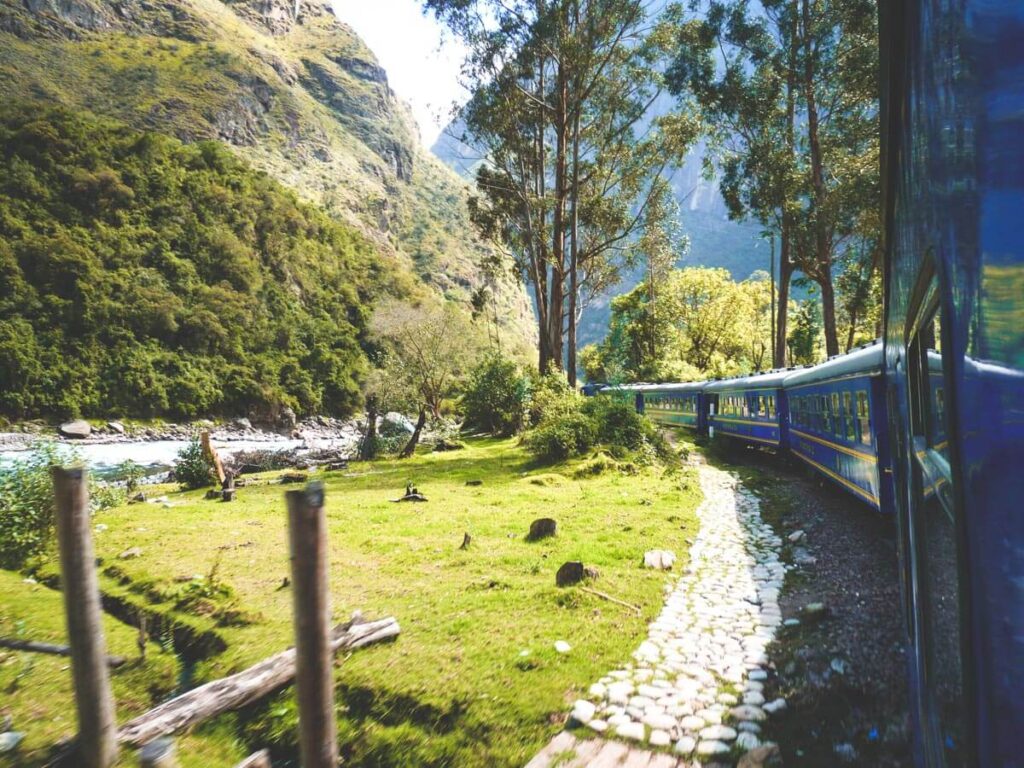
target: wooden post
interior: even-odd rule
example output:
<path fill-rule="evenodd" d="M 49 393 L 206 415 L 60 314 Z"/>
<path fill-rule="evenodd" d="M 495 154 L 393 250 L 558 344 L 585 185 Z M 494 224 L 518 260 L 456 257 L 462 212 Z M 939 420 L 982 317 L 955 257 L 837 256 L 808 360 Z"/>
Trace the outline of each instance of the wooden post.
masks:
<path fill-rule="evenodd" d="M 226 479 L 225 470 L 218 454 L 211 444 L 211 435 L 209 430 L 203 430 L 200 435 L 200 441 L 202 450 L 204 454 L 213 465 L 218 482 L 223 486 Z"/>
<path fill-rule="evenodd" d="M 78 720 L 78 764 L 86 768 L 107 768 L 113 764 L 117 754 L 115 713 L 107 666 L 99 593 L 91 531 L 91 523 L 86 472 L 81 468 L 67 469 L 54 466 L 51 470 L 56 506 L 56 526 L 60 553 L 61 575 Z"/>
<path fill-rule="evenodd" d="M 336 768 L 338 761 L 334 704 L 332 657 L 329 640 L 330 604 L 328 582 L 328 536 L 324 506 L 324 491 L 322 483 L 312 482 L 302 491 L 291 491 L 286 494 L 288 513 L 296 657 L 296 684 L 299 709 L 300 751 L 302 768 Z"/>

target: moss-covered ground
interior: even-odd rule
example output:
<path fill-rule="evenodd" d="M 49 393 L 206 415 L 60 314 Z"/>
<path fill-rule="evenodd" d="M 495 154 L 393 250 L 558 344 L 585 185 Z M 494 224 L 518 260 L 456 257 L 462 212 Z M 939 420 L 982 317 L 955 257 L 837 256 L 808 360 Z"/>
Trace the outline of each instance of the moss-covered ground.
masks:
<path fill-rule="evenodd" d="M 341 621 L 358 608 L 368 617 L 395 616 L 403 629 L 398 640 L 339 657 L 336 666 L 339 742 L 349 765 L 522 766 L 561 726 L 569 706 L 594 680 L 628 659 L 661 606 L 666 575 L 639 567 L 645 549 L 674 548 L 685 568 L 687 543 L 695 535 L 699 485 L 689 469 L 646 468 L 633 475 L 616 471 L 613 461 L 601 474 L 577 472 L 580 462 L 537 468 L 514 440 L 472 439 L 465 450 L 353 465 L 347 470 L 312 474 L 326 485 L 334 614 Z M 245 667 L 292 644 L 291 589 L 282 584 L 289 571 L 283 491 L 270 473 L 240 489 L 234 503 L 206 501 L 201 491 L 169 494 L 167 503 L 129 505 L 102 513 L 96 520 L 108 528 L 95 536 L 103 589 L 112 600 L 168 619 L 165 634 L 173 624 L 187 629 L 178 650 L 205 644 L 207 652 L 191 672 L 195 680 L 212 679 Z M 295 699 L 289 689 L 246 711 L 225 717 L 187 738 L 188 763 L 201 752 L 206 765 L 227 765 L 248 749 L 270 746 L 281 759 L 295 754 Z M 15 724 L 31 731 L 28 746 L 37 748 L 69 732 L 72 700 L 60 661 L 43 677 L 41 660 L 21 678 L 21 689 L 43 691 L 37 719 Z M 567 560 L 581 560 L 601 572 L 593 587 L 642 608 L 641 615 L 578 588 L 556 588 L 554 573 Z M 21 610 L 29 618 L 45 613 L 51 635 L 62 625 L 58 595 L 32 586 L 33 601 L 42 593 L 48 600 Z M 555 517 L 559 534 L 531 544 L 523 536 L 537 517 Z M 138 697 L 148 680 L 117 689 L 121 716 L 133 711 L 126 702 Z M 392 503 L 411 480 L 429 500 L 425 503 Z M 134 642 L 133 629 L 115 623 L 111 638 L 123 636 Z M 19 575 L 0 582 L 17 594 L 25 587 Z M 7 680 L 23 662 L 18 654 L 3 667 Z M 572 650 L 562 656 L 553 649 L 556 640 L 567 640 Z M 139 557 L 120 559 L 117 555 L 134 546 L 143 550 Z M 29 704 L 14 705 L 18 722 Z M 468 549 L 460 549 L 465 532 L 473 539 Z"/>

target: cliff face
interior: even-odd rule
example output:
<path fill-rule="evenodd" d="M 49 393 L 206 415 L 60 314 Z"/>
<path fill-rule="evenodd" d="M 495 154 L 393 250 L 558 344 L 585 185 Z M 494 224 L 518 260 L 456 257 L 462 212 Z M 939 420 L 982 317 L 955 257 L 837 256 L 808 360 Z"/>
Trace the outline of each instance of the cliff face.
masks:
<path fill-rule="evenodd" d="M 392 93 L 383 69 L 355 33 L 335 17 L 327 0 L 0 0 L 0 99 L 39 99 L 119 119 L 135 127 L 167 133 L 187 142 L 213 138 L 228 143 L 236 153 L 363 232 L 389 257 L 437 292 L 463 302 L 483 281 L 479 266 L 487 250 L 474 236 L 465 208 L 466 183 L 421 148 L 411 112 Z M 531 326 L 529 305 L 522 290 L 509 279 L 500 280 L 495 298 L 509 338 L 524 346 Z"/>

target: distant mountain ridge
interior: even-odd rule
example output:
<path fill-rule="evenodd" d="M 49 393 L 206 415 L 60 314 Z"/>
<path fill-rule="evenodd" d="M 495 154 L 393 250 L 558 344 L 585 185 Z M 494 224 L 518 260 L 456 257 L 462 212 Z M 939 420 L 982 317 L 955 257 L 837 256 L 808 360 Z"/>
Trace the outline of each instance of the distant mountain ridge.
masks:
<path fill-rule="evenodd" d="M 480 265 L 489 249 L 474 236 L 465 207 L 466 184 L 421 147 L 413 117 L 390 89 L 385 71 L 355 33 L 335 17 L 327 0 L 0 0 L 0 100 L 32 98 L 121 120 L 134 128 L 167 133 L 187 143 L 211 138 L 223 141 L 241 158 L 278 179 L 368 237 L 388 260 L 436 293 L 465 303 L 485 281 Z M 530 308 L 522 288 L 506 279 L 496 286 L 496 300 L 506 336 L 524 349 L 530 344 Z"/>

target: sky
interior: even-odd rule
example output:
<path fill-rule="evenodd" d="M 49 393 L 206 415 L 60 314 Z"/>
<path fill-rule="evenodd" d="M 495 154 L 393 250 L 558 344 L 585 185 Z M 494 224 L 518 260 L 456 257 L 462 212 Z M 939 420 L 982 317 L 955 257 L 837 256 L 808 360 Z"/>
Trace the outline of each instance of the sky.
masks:
<path fill-rule="evenodd" d="M 467 95 L 458 83 L 459 67 L 463 57 L 463 49 L 433 18 L 422 15 L 420 0 L 332 0 L 335 12 L 342 21 L 351 26 L 374 53 L 387 72 L 390 85 L 400 99 L 410 104 L 424 143 L 429 148 L 447 122 L 452 101 L 463 101 Z"/>

